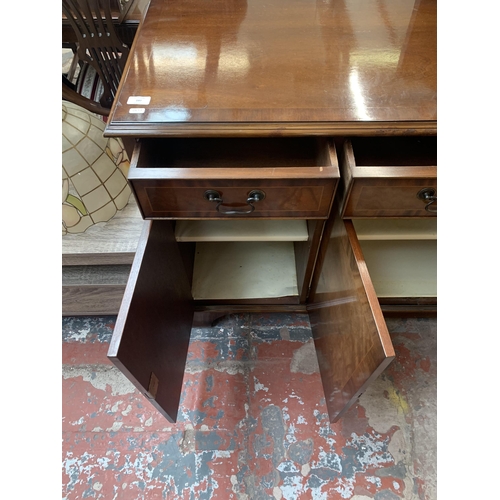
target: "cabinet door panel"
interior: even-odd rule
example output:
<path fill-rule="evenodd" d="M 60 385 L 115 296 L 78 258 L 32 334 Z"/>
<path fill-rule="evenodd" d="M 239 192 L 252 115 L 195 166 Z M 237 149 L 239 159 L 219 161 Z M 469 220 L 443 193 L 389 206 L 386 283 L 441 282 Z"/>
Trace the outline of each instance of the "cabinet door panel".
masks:
<path fill-rule="evenodd" d="M 371 381 L 375 379 L 395 357 L 394 351 L 380 307 L 363 258 L 353 225 L 337 216 L 334 222 L 329 221 L 320 253 L 318 269 L 312 284 L 310 300 L 308 308 L 330 420 L 335 423 L 357 399 Z"/>
<path fill-rule="evenodd" d="M 182 257 L 175 239 L 172 221 L 146 221 L 144 226 L 115 327 L 108 354 L 109 358 L 136 386 L 170 422 L 176 421 L 194 312 L 189 281 L 183 263 Z"/>

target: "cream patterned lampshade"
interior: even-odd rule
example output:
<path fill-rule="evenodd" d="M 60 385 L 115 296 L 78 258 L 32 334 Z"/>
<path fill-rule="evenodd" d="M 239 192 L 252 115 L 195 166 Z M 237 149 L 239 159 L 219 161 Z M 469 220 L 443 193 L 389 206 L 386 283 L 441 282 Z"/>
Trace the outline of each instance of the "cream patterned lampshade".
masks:
<path fill-rule="evenodd" d="M 103 134 L 105 125 L 102 119 L 73 103 L 62 101 L 62 234 L 81 233 L 94 224 L 107 221 L 127 205 L 131 192 L 127 182 L 127 176 L 130 163 L 121 141 L 114 138 L 105 138 Z"/>

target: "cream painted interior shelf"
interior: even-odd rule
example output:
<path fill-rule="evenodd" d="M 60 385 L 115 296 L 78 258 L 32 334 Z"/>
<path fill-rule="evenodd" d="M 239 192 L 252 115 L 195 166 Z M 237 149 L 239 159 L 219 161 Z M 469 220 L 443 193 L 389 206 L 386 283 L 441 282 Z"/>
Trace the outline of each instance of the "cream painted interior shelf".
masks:
<path fill-rule="evenodd" d="M 437 220 L 434 218 L 426 219 L 353 219 L 352 222 L 355 228 L 359 240 L 433 240 L 437 238 Z"/>
<path fill-rule="evenodd" d="M 352 220 L 377 296 L 387 298 L 420 297 L 437 297 L 437 221 L 434 217 L 426 219 L 356 219 Z"/>
<path fill-rule="evenodd" d="M 177 221 L 175 235 L 179 242 L 196 242 L 196 249 L 192 290 L 194 300 L 275 298 L 298 295 L 295 257 L 293 241 L 307 241 L 308 237 L 306 220 L 235 220 L 217 221 Z"/>
<path fill-rule="evenodd" d="M 211 299 L 239 299 L 272 298 L 298 295 L 294 248 L 293 242 L 274 241 L 246 242 L 197 242 L 196 247 L 192 293 L 194 299 L 206 300 Z"/>
<path fill-rule="evenodd" d="M 360 245 L 376 292 L 378 297 L 437 297 L 437 240 L 361 240 Z"/>
<path fill-rule="evenodd" d="M 307 225 L 305 220 L 233 220 L 211 221 L 188 221 L 177 221 L 175 233 L 177 241 L 184 242 L 235 241 L 307 241 L 308 237 Z"/>

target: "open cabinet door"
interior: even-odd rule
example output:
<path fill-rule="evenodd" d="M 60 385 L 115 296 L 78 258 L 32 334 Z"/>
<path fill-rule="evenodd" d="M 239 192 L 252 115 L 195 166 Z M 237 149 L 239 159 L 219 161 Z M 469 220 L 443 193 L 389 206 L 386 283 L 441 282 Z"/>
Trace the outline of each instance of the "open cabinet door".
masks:
<path fill-rule="evenodd" d="M 364 391 L 371 381 L 379 375 L 395 357 L 393 346 L 365 263 L 353 225 L 350 221 L 345 221 L 338 215 L 332 220 L 328 221 L 318 259 L 317 273 L 312 283 L 308 309 L 330 419 L 333 423 L 340 418 Z"/>
<path fill-rule="evenodd" d="M 145 222 L 109 348 L 108 357 L 152 403 L 170 422 L 176 421 L 194 312 L 190 285 L 179 249 L 175 239 L 172 221 L 158 221 Z"/>

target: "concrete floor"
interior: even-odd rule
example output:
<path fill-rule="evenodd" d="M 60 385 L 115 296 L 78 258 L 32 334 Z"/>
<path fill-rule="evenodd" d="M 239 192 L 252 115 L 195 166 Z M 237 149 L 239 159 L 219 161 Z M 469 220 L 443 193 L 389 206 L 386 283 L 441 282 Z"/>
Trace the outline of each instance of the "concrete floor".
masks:
<path fill-rule="evenodd" d="M 136 500 L 173 499 L 191 500 L 216 499 L 253 500 L 270 499 L 435 500 L 436 494 L 436 319 L 387 319 L 397 357 L 341 421 L 330 426 L 307 316 L 283 314 L 226 316 L 214 328 L 193 329 L 177 424 L 169 424 L 105 357 L 116 317 L 63 318 L 63 498 L 69 500 L 86 498 Z"/>

